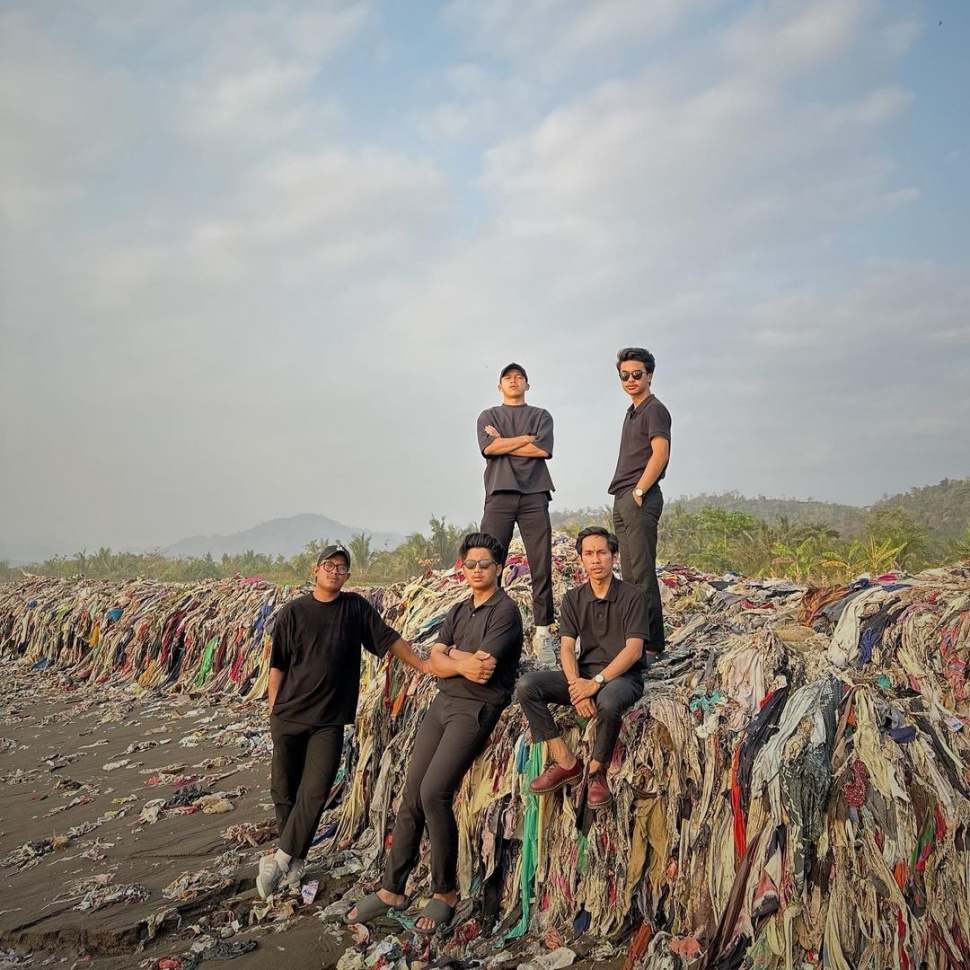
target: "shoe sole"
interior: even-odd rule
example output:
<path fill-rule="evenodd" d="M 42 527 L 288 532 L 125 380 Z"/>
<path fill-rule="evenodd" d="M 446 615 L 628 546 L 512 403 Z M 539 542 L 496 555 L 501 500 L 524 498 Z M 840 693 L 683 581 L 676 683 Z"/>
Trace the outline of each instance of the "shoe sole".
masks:
<path fill-rule="evenodd" d="M 541 795 L 553 793 L 567 786 L 573 786 L 582 779 L 584 773 L 580 772 L 579 773 L 563 780 L 552 787 L 539 789 L 534 789 L 530 784 L 530 793 L 537 795 Z"/>
<path fill-rule="evenodd" d="M 597 802 L 588 801 L 587 804 L 590 809 L 597 810 L 609 807 L 613 803 L 614 799 L 611 796 L 608 800 Z"/>

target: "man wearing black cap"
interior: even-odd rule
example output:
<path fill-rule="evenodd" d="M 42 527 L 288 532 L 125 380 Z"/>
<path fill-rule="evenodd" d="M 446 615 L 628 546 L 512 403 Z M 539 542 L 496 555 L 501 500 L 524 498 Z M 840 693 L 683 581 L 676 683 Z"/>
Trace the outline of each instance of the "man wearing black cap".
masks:
<path fill-rule="evenodd" d="M 360 679 L 361 647 L 379 658 L 389 653 L 422 673 L 430 673 L 430 666 L 391 628 L 385 624 L 375 609 L 358 593 L 341 591 L 350 573 L 350 554 L 341 544 L 325 547 L 313 571 L 315 585 L 312 592 L 285 603 L 276 616 L 272 637 L 268 698 L 273 749 L 271 789 L 279 831 L 279 849 L 261 858 L 255 888 L 265 900 L 281 884 L 298 889 L 309 850 L 341 761 L 344 725 L 355 721 Z"/>
<path fill-rule="evenodd" d="M 498 386 L 504 402 L 482 412 L 478 419 L 479 448 L 486 460 L 484 479 L 486 495 L 481 531 L 495 537 L 506 551 L 517 523 L 522 537 L 531 571 L 535 633 L 534 648 L 541 662 L 551 666 L 556 663 L 549 627 L 553 619 L 553 601 L 551 575 L 551 527 L 548 508 L 554 486 L 546 464 L 553 452 L 553 419 L 546 410 L 527 405 L 524 398 L 529 386 L 525 368 L 513 361 L 502 369 Z"/>

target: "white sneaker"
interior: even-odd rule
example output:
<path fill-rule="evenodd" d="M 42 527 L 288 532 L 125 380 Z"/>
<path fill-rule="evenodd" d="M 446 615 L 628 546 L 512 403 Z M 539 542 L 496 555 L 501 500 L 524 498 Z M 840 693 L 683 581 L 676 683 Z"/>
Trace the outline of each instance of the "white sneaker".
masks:
<path fill-rule="evenodd" d="M 283 888 L 290 889 L 300 892 L 301 887 L 301 882 L 305 874 L 307 865 L 305 859 L 293 859 L 290 864 L 288 869 L 280 884 Z"/>
<path fill-rule="evenodd" d="M 549 667 L 553 667 L 557 665 L 557 661 L 555 651 L 555 639 L 548 630 L 542 631 L 536 629 L 533 640 L 533 648 L 536 656 L 540 664 Z"/>
<path fill-rule="evenodd" d="M 274 892 L 287 872 L 277 861 L 274 854 L 267 854 L 260 859 L 258 873 L 256 880 L 256 889 L 261 898 L 265 900 Z"/>

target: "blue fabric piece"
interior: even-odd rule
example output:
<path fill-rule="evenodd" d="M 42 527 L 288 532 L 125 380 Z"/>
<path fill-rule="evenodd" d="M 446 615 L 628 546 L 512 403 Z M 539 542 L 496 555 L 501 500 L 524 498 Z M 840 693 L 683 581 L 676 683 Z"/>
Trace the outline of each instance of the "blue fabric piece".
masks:
<path fill-rule="evenodd" d="M 904 727 L 891 728 L 888 733 L 893 740 L 900 744 L 907 744 L 916 740 L 917 736 L 917 731 L 915 727 L 909 726 L 902 726 Z"/>
<path fill-rule="evenodd" d="M 124 612 L 123 608 L 114 608 L 107 611 L 106 615 L 109 620 L 116 622 L 120 619 Z"/>
<path fill-rule="evenodd" d="M 50 658 L 44 657 L 35 662 L 31 669 L 34 670 L 41 670 L 47 668 L 51 662 Z"/>
<path fill-rule="evenodd" d="M 857 663 L 857 668 L 861 669 L 871 661 L 874 648 L 881 636 L 882 630 L 870 628 L 865 630 L 860 638 L 859 649 L 859 657 Z"/>

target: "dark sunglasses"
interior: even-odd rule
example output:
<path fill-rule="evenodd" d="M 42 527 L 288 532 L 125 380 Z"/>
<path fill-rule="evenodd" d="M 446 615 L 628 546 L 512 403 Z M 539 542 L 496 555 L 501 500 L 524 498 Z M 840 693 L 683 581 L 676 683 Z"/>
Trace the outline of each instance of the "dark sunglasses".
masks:
<path fill-rule="evenodd" d="M 644 376 L 646 372 L 642 369 L 638 369 L 633 371 L 619 371 L 619 377 L 621 381 L 625 382 L 629 380 L 640 381 Z"/>
<path fill-rule="evenodd" d="M 478 568 L 485 570 L 496 564 L 492 559 L 483 559 L 479 560 L 465 559 L 462 564 L 465 569 L 472 571 Z"/>

